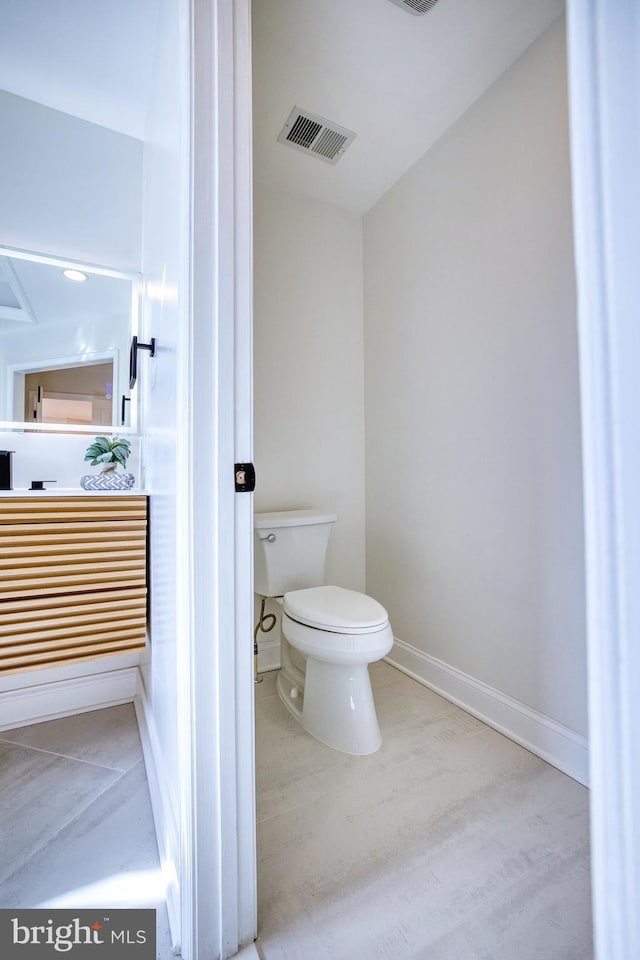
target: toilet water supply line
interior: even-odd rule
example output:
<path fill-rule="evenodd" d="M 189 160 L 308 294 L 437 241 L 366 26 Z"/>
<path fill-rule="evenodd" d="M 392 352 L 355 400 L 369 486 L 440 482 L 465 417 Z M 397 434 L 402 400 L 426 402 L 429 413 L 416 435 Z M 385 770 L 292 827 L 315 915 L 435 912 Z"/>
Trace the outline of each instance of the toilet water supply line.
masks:
<path fill-rule="evenodd" d="M 262 596 L 261 601 L 260 615 L 254 631 L 253 645 L 254 653 L 254 683 L 262 682 L 263 677 L 258 675 L 258 641 L 257 637 L 259 632 L 268 633 L 274 628 L 278 618 L 273 614 L 265 614 L 266 597 Z"/>

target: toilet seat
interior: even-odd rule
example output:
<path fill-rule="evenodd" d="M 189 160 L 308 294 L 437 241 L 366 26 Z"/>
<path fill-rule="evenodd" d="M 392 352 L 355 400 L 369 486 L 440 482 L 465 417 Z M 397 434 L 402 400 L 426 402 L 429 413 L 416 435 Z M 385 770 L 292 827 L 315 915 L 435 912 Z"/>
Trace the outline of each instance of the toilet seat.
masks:
<path fill-rule="evenodd" d="M 366 635 L 384 630 L 388 623 L 388 613 L 380 603 L 364 594 L 336 586 L 330 585 L 287 592 L 284 596 L 284 611 L 287 616 L 298 623 L 319 630 L 342 635 Z"/>

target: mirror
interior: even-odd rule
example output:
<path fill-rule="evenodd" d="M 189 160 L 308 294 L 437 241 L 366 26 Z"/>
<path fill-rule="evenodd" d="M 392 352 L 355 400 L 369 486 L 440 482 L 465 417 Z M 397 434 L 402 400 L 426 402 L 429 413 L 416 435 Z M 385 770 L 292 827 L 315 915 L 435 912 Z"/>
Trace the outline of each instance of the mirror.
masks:
<path fill-rule="evenodd" d="M 41 254 L 0 246 L 0 429 L 19 429 L 80 432 L 130 432 L 136 429 L 136 405 L 129 384 L 129 347 L 138 325 L 139 277 L 101 267 L 71 262 Z"/>

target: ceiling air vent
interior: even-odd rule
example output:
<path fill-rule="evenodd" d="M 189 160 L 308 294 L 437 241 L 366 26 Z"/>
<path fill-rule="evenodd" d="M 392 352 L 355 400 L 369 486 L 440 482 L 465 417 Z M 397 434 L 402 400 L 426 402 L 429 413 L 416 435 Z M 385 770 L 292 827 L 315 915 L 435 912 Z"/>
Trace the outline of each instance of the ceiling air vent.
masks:
<path fill-rule="evenodd" d="M 338 161 L 356 135 L 356 134 L 329 121 L 296 107 L 295 106 L 277 139 L 279 143 L 287 144 L 301 151 L 315 156 L 329 163 L 334 164 Z"/>
<path fill-rule="evenodd" d="M 426 13 L 434 7 L 439 0 L 391 0 L 389 1 L 403 8 L 408 12 L 414 15 L 422 15 Z"/>

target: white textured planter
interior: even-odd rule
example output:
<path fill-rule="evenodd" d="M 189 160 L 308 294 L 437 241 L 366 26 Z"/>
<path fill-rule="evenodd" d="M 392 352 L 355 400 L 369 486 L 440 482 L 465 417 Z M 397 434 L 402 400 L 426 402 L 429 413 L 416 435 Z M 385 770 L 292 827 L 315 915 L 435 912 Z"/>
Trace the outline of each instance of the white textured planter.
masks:
<path fill-rule="evenodd" d="M 109 472 L 83 476 L 80 481 L 81 487 L 86 490 L 108 491 L 113 490 L 128 490 L 133 488 L 135 483 L 135 478 L 133 474 L 129 473 L 118 473 L 114 471 Z"/>

